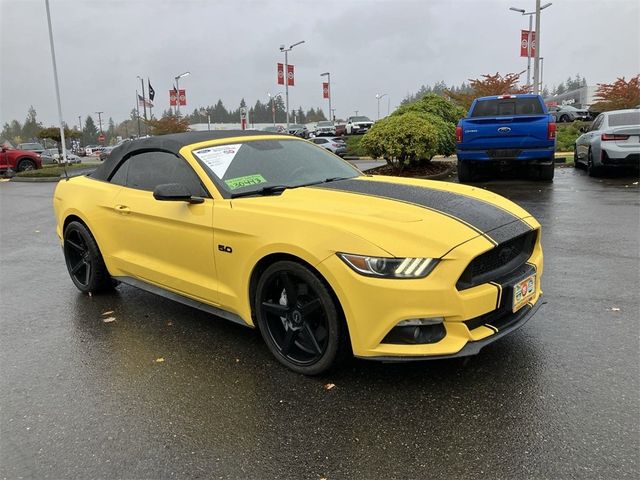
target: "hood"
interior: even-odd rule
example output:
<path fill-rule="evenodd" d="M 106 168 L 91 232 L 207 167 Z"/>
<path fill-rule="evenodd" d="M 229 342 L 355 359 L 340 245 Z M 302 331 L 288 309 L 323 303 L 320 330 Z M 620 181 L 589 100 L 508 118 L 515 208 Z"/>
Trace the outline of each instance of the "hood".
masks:
<path fill-rule="evenodd" d="M 280 213 L 307 220 L 312 217 L 325 227 L 340 233 L 357 235 L 396 257 L 413 256 L 426 256 L 440 258 L 457 246 L 479 236 L 484 236 L 495 245 L 531 230 L 530 226 L 521 219 L 530 216 L 527 212 L 504 198 L 479 189 L 448 183 L 380 176 L 376 177 L 361 177 L 313 186 L 286 190 L 280 195 L 249 199 L 253 206 L 268 209 L 262 213 L 276 215 Z"/>

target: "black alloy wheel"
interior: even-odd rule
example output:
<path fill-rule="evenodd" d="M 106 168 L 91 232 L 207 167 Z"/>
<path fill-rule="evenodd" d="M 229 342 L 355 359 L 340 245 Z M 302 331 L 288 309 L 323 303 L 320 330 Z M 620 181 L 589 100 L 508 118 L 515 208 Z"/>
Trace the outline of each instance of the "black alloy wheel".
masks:
<path fill-rule="evenodd" d="M 18 164 L 17 168 L 18 172 L 27 171 L 33 170 L 36 169 L 36 165 L 34 161 L 29 159 L 22 159 Z"/>
<path fill-rule="evenodd" d="M 63 250 L 67 267 L 72 280 L 78 289 L 83 292 L 99 292 L 112 288 L 116 284 L 111 278 L 104 263 L 102 256 L 94 239 L 87 227 L 79 222 L 73 221 L 68 224 L 64 232 Z"/>
<path fill-rule="evenodd" d="M 343 356 L 347 342 L 345 338 L 346 334 L 339 311 L 326 284 L 307 268 L 298 263 L 290 261 L 279 261 L 267 268 L 258 281 L 255 299 L 255 308 L 259 327 L 264 340 L 271 351 L 278 360 L 293 371 L 308 375 L 316 375 L 327 371 Z"/>

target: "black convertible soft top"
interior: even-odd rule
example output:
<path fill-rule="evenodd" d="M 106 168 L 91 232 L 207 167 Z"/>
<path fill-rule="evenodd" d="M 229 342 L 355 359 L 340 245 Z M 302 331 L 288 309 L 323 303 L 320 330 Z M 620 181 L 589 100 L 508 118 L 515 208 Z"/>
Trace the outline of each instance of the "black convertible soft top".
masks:
<path fill-rule="evenodd" d="M 188 132 L 151 137 L 128 141 L 113 150 L 109 156 L 91 175 L 91 177 L 100 180 L 108 180 L 121 161 L 136 152 L 143 152 L 149 150 L 160 150 L 175 154 L 177 155 L 180 149 L 186 145 L 213 140 L 246 136 L 267 135 L 274 135 L 274 133 L 254 130 L 223 130 L 218 131 Z"/>

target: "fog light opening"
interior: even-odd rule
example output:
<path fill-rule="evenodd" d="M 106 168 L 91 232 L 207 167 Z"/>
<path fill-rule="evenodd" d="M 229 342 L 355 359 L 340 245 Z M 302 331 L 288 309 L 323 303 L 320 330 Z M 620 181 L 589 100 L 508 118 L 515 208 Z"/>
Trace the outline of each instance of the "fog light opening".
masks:
<path fill-rule="evenodd" d="M 442 317 L 436 317 L 432 318 L 420 318 L 403 320 L 390 330 L 381 343 L 394 344 L 425 344 L 436 343 L 446 336 L 446 330 L 444 326 Z"/>

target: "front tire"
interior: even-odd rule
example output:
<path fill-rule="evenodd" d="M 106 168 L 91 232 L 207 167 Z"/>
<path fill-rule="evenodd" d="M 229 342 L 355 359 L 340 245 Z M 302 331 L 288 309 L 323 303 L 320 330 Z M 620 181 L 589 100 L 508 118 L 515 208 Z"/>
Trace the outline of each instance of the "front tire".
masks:
<path fill-rule="evenodd" d="M 470 163 L 458 160 L 457 164 L 458 178 L 460 183 L 464 183 L 472 181 L 474 174 L 474 169 Z"/>
<path fill-rule="evenodd" d="M 308 375 L 316 375 L 326 372 L 336 364 L 346 354 L 347 334 L 341 312 L 328 287 L 317 275 L 301 264 L 290 261 L 279 261 L 268 267 L 261 276 L 257 285 L 254 304 L 258 325 L 262 336 L 269 349 L 279 362 L 296 372 Z"/>
<path fill-rule="evenodd" d="M 574 159 L 574 168 L 579 169 L 581 168 L 577 152 L 577 147 L 574 143 L 574 151 L 573 155 Z"/>
<path fill-rule="evenodd" d="M 17 166 L 17 170 L 18 172 L 34 170 L 37 168 L 36 164 L 33 160 L 27 159 L 24 159 L 20 160 Z"/>
<path fill-rule="evenodd" d="M 95 293 L 108 290 L 114 287 L 115 283 L 110 276 L 96 242 L 88 228 L 80 222 L 72 221 L 67 226 L 64 231 L 63 249 L 66 263 L 72 281 L 79 290 L 85 293 L 91 292 Z"/>
<path fill-rule="evenodd" d="M 562 115 L 560 118 L 560 122 L 565 123 L 571 122 L 570 121 L 570 117 L 567 115 Z"/>

